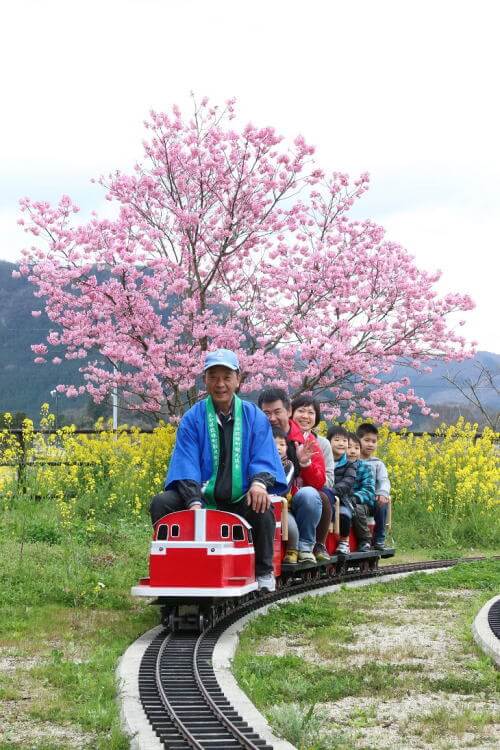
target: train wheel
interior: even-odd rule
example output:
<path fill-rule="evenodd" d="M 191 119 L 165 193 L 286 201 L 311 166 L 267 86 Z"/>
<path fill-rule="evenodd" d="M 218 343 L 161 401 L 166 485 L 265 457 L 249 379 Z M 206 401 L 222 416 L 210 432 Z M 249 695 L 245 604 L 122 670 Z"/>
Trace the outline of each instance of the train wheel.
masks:
<path fill-rule="evenodd" d="M 162 607 L 161 612 L 161 623 L 165 628 L 171 632 L 175 632 L 176 626 L 175 609 L 170 608 L 166 607 Z"/>
<path fill-rule="evenodd" d="M 163 606 L 160 611 L 160 620 L 162 625 L 166 628 L 168 628 L 168 622 L 169 612 L 168 608 Z"/>
<path fill-rule="evenodd" d="M 330 578 L 335 578 L 336 574 L 336 568 L 335 563 L 331 565 L 325 566 L 325 573 L 327 578 L 332 579 Z"/>
<path fill-rule="evenodd" d="M 343 557 L 337 562 L 336 571 L 338 577 L 341 578 L 347 573 L 347 566 L 346 562 L 347 562 L 345 557 Z"/>
<path fill-rule="evenodd" d="M 359 571 L 364 574 L 369 572 L 371 569 L 369 560 L 361 560 L 359 566 Z"/>

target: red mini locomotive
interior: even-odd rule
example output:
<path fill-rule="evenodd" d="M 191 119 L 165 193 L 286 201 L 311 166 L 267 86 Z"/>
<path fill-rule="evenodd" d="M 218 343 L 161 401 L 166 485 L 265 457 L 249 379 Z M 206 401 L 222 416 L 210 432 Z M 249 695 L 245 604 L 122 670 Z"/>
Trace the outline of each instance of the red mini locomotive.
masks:
<path fill-rule="evenodd" d="M 255 556 L 250 525 L 243 519 L 232 513 L 219 511 L 199 509 L 174 512 L 160 519 L 155 525 L 149 560 L 149 577 L 140 580 L 139 585 L 132 588 L 132 595 L 150 597 L 238 597 L 257 589 L 255 577 Z"/>
<path fill-rule="evenodd" d="M 155 598 L 155 603 L 162 606 L 171 626 L 183 620 L 181 613 L 191 606 L 198 612 L 204 612 L 208 606 L 248 595 L 258 588 L 255 576 L 255 555 L 251 528 L 247 521 L 234 513 L 207 509 L 176 511 L 165 516 L 155 523 L 149 558 L 149 576 L 140 580 L 131 590 L 133 596 Z M 299 581 L 301 577 L 326 577 L 331 580 L 348 567 L 358 567 L 367 571 L 377 566 L 379 558 L 394 556 L 394 548 L 382 551 L 356 552 L 356 538 L 351 533 L 351 553 L 346 556 L 337 554 L 338 528 L 331 526 L 326 545 L 331 556 L 329 560 L 316 563 L 306 562 L 295 565 L 283 565 L 282 561 L 285 553 L 288 528 L 287 499 L 272 496 L 276 525 L 273 562 L 274 572 L 279 585 Z M 337 500 L 336 519 L 340 515 Z"/>

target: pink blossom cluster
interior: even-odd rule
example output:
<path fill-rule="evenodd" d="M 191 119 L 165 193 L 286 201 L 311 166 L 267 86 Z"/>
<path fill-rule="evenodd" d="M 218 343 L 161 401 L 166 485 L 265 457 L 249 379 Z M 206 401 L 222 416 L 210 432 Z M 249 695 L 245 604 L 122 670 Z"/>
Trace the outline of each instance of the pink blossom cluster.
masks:
<path fill-rule="evenodd" d="M 474 307 L 469 296 L 458 294 L 438 295 L 434 287 L 439 276 L 418 269 L 413 259 L 399 244 L 385 240 L 383 229 L 371 221 L 354 221 L 348 215 L 353 203 L 369 188 L 367 173 L 353 181 L 344 173 L 327 174 L 313 161 L 314 150 L 300 135 L 288 146 L 272 127 L 233 129 L 234 99 L 221 111 L 204 98 L 188 119 L 175 106 L 171 114 L 151 112 L 143 162 L 137 164 L 133 174 L 114 173 L 98 181 L 120 208 L 117 220 L 93 218 L 85 224 L 73 223 L 78 208 L 64 195 L 57 206 L 24 198 L 21 202 L 25 230 L 39 239 L 36 245 L 24 250 L 19 272 L 30 278 L 54 327 L 46 342 L 32 346 L 37 362 L 45 362 L 49 347 L 54 347 L 68 359 L 80 359 L 84 385 L 59 385 L 57 390 L 71 397 L 86 391 L 99 403 L 118 387 L 122 404 L 175 419 L 199 397 L 199 376 L 204 352 L 223 346 L 236 350 L 242 363 L 243 391 L 252 392 L 271 382 L 287 386 L 293 396 L 306 391 L 325 401 L 328 417 L 356 413 L 398 426 L 406 425 L 411 407 L 427 408 L 404 381 L 391 381 L 387 376 L 397 363 L 422 368 L 430 358 L 458 359 L 473 353 L 465 338 L 456 334 L 447 323 L 450 314 Z"/>

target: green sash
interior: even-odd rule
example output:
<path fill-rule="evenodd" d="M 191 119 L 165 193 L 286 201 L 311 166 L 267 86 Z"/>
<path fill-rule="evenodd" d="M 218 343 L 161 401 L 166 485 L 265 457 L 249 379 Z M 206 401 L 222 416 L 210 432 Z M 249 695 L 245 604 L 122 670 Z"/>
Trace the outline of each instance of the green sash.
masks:
<path fill-rule="evenodd" d="M 243 483 L 242 476 L 242 403 L 240 398 L 234 395 L 234 423 L 232 441 L 232 478 L 231 501 L 235 502 L 241 499 Z M 210 395 L 205 401 L 213 468 L 212 475 L 205 488 L 203 494 L 207 501 L 207 508 L 215 508 L 216 504 L 214 496 L 215 485 L 219 466 L 220 456 L 219 434 L 217 417 L 212 399 Z"/>

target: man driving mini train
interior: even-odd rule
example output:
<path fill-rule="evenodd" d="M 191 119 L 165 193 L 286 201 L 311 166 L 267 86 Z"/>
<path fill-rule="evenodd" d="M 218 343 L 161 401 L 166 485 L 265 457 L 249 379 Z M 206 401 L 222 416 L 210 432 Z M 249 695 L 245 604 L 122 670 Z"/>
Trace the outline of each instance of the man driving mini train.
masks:
<path fill-rule="evenodd" d="M 275 521 L 268 490 L 278 495 L 286 492 L 287 486 L 282 464 L 273 440 L 271 427 L 267 418 L 257 406 L 238 397 L 237 392 L 241 380 L 239 362 L 235 353 L 225 348 L 206 354 L 204 366 L 204 382 L 208 396 L 188 410 L 179 424 L 175 446 L 170 462 L 163 491 L 153 498 L 150 509 L 153 524 L 165 515 L 179 510 L 209 507 L 238 514 L 247 520 L 253 530 L 256 565 L 256 576 L 259 589 L 274 590 L 273 549 Z"/>

